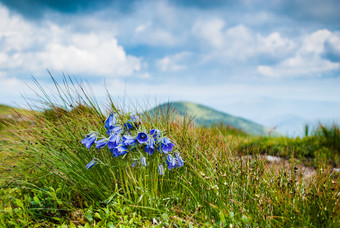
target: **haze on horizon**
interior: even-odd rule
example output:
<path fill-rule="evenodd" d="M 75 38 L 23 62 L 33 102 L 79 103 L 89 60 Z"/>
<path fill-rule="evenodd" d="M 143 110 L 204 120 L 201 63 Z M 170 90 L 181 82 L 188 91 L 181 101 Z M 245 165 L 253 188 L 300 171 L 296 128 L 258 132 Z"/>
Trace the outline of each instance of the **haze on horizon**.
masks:
<path fill-rule="evenodd" d="M 125 93 L 131 101 L 141 102 L 147 97 L 152 105 L 168 101 L 187 101 L 199 103 L 230 114 L 246 118 L 269 127 L 276 127 L 284 133 L 297 134 L 302 132 L 304 122 L 317 123 L 317 121 L 340 121 L 340 13 L 340 1 L 332 0 L 319 1 L 315 0 L 277 0 L 273 1 L 255 0 L 226 1 L 220 0 L 143 0 L 139 1 L 111 0 L 92 1 L 86 0 L 49 0 L 0 0 L 0 103 L 14 105 L 23 103 L 21 92 L 28 97 L 34 95 L 27 85 L 32 86 L 32 75 L 44 86 L 48 88 L 53 86 L 46 69 L 61 81 L 63 73 L 88 81 L 99 99 L 105 95 L 104 83 L 114 97 L 123 97 Z"/>

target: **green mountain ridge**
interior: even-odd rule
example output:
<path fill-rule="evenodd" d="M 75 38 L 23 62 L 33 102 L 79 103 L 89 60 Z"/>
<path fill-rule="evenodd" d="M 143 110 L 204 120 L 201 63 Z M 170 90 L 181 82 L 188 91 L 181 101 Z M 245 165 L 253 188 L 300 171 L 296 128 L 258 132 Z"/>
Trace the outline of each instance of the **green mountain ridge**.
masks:
<path fill-rule="evenodd" d="M 181 116 L 188 115 L 192 115 L 194 118 L 194 122 L 199 125 L 208 127 L 213 125 L 222 123 L 241 130 L 249 134 L 256 135 L 266 135 L 269 130 L 265 127 L 252 121 L 239 117 L 233 116 L 229 114 L 213 109 L 207 106 L 190 102 L 169 102 L 157 106 L 149 111 L 149 112 L 153 113 L 166 112 L 166 110 L 173 109 Z"/>

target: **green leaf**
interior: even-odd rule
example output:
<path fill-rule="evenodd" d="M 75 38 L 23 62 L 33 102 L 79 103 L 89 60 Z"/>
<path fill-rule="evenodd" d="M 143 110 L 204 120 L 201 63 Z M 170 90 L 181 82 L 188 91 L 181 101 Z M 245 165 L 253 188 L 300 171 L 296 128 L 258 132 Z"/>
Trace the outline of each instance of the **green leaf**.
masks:
<path fill-rule="evenodd" d="M 146 220 L 144 224 L 144 226 L 148 227 L 151 226 L 151 222 L 148 220 Z"/>
<path fill-rule="evenodd" d="M 36 196 L 34 196 L 33 200 L 38 204 L 40 204 L 40 201 L 38 197 Z"/>
<path fill-rule="evenodd" d="M 102 219 L 99 213 L 97 211 L 94 215 L 95 218 L 98 218 L 102 220 Z"/>
<path fill-rule="evenodd" d="M 16 199 L 16 203 L 18 206 L 23 208 L 24 207 L 23 203 L 20 199 Z"/>

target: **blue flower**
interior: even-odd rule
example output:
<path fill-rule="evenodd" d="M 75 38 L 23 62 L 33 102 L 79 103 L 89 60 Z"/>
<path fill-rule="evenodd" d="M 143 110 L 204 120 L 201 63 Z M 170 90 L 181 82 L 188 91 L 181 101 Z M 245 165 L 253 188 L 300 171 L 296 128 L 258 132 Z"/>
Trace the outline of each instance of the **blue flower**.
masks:
<path fill-rule="evenodd" d="M 97 159 L 95 158 L 85 166 L 87 168 L 85 169 L 90 169 L 92 167 L 97 163 Z"/>
<path fill-rule="evenodd" d="M 161 141 L 160 144 L 160 148 L 158 149 L 161 149 L 164 153 L 168 153 L 168 152 L 172 151 L 172 150 L 174 146 L 173 142 L 172 144 L 171 142 L 168 138 L 164 137 Z"/>
<path fill-rule="evenodd" d="M 133 129 L 133 125 L 130 123 L 128 122 L 124 124 L 125 128 L 130 130 Z"/>
<path fill-rule="evenodd" d="M 132 136 L 126 135 L 122 137 L 122 145 L 125 146 L 134 146 L 132 145 L 136 144 L 136 138 Z"/>
<path fill-rule="evenodd" d="M 142 144 L 143 143 L 147 142 L 148 140 L 148 135 L 144 132 L 139 132 L 137 136 L 137 141 Z"/>
<path fill-rule="evenodd" d="M 105 123 L 105 128 L 108 129 L 109 129 L 115 126 L 116 124 L 116 118 L 115 114 L 116 114 L 114 111 L 113 114 L 112 112 L 106 120 Z"/>
<path fill-rule="evenodd" d="M 183 159 L 182 158 L 180 154 L 176 152 L 173 154 L 175 154 L 176 162 L 176 167 L 179 168 L 184 165 Z"/>
<path fill-rule="evenodd" d="M 154 151 L 155 145 L 154 139 L 150 137 L 147 142 L 147 145 L 145 147 L 145 152 L 149 154 L 150 155 L 152 155 Z"/>
<path fill-rule="evenodd" d="M 120 146 L 116 147 L 118 156 L 126 154 L 128 151 L 128 147 L 127 146 L 119 145 Z"/>
<path fill-rule="evenodd" d="M 133 168 L 137 165 L 137 161 L 134 161 L 131 165 L 132 169 Z"/>
<path fill-rule="evenodd" d="M 96 145 L 96 148 L 99 149 L 100 149 L 108 144 L 108 140 L 105 138 L 97 141 L 95 141 Z"/>
<path fill-rule="evenodd" d="M 112 149 L 110 149 L 111 154 L 112 152 L 113 157 L 118 157 L 119 156 L 118 149 L 116 148 Z"/>
<path fill-rule="evenodd" d="M 91 133 L 87 135 L 81 142 L 87 149 L 91 149 L 90 148 L 94 143 L 96 141 L 96 137 L 97 137 L 96 133 Z"/>
<path fill-rule="evenodd" d="M 151 129 L 150 131 L 150 135 L 153 136 L 153 137 L 155 140 L 156 141 L 160 138 L 161 134 L 160 130 L 156 129 Z"/>
<path fill-rule="evenodd" d="M 116 134 L 112 134 L 114 135 L 111 135 L 109 139 L 108 144 L 107 144 L 109 149 L 113 149 L 119 145 L 121 137 L 119 136 L 121 135 Z"/>
<path fill-rule="evenodd" d="M 141 157 L 140 159 L 141 163 L 145 168 L 146 165 L 146 158 L 145 157 Z"/>
<path fill-rule="evenodd" d="M 166 160 L 169 170 L 171 170 L 171 169 L 176 167 L 176 159 L 169 154 L 168 154 L 166 158 Z"/>
<path fill-rule="evenodd" d="M 162 175 L 164 174 L 164 169 L 163 164 L 159 164 L 158 167 L 159 174 Z"/>
<path fill-rule="evenodd" d="M 123 130 L 121 126 L 112 126 L 114 127 L 110 127 L 107 131 L 106 133 L 110 136 L 114 133 L 118 134 L 122 132 L 122 130 Z"/>
<path fill-rule="evenodd" d="M 123 146 L 121 143 L 120 145 L 114 148 L 115 149 L 110 149 L 111 154 L 112 152 L 113 157 L 118 157 L 118 156 L 126 154 L 128 152 L 128 148 L 127 146 Z"/>
<path fill-rule="evenodd" d="M 138 128 L 141 123 L 141 121 L 139 117 L 134 115 L 128 120 L 128 122 L 124 124 L 125 128 L 131 130 L 137 128 Z"/>

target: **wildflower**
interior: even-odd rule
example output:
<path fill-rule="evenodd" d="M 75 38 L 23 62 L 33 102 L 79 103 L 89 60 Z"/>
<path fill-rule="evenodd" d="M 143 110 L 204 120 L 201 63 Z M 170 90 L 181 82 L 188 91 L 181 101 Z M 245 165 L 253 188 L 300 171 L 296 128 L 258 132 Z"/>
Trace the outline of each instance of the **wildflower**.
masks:
<path fill-rule="evenodd" d="M 158 167 L 159 174 L 162 175 L 164 174 L 164 169 L 163 164 L 159 164 Z"/>
<path fill-rule="evenodd" d="M 141 121 L 139 117 L 134 115 L 128 120 L 128 122 L 124 124 L 125 128 L 131 130 L 137 128 L 138 128 L 141 123 Z"/>
<path fill-rule="evenodd" d="M 176 167 L 176 160 L 177 159 L 173 158 L 169 153 L 166 158 L 166 160 L 169 170 L 171 170 L 171 169 Z"/>
<path fill-rule="evenodd" d="M 112 126 L 114 127 L 110 127 L 107 131 L 106 133 L 110 136 L 114 133 L 118 134 L 122 132 L 122 130 L 123 130 L 121 126 Z"/>
<path fill-rule="evenodd" d="M 106 120 L 105 123 L 105 127 L 106 129 L 110 129 L 114 127 L 116 124 L 116 119 L 115 112 L 113 112 L 113 114 L 112 112 Z"/>
<path fill-rule="evenodd" d="M 119 145 L 121 137 L 119 136 L 121 135 L 116 134 L 112 134 L 114 135 L 111 135 L 109 139 L 107 144 L 109 149 L 113 149 Z"/>
<path fill-rule="evenodd" d="M 123 155 L 127 153 L 128 151 L 128 147 L 126 146 L 120 145 L 115 149 L 117 149 L 117 153 L 118 155 L 117 156 Z"/>
<path fill-rule="evenodd" d="M 105 138 L 97 141 L 95 141 L 96 145 L 96 148 L 99 149 L 100 149 L 108 144 L 108 140 Z"/>
<path fill-rule="evenodd" d="M 81 142 L 87 149 L 91 149 L 90 148 L 94 143 L 96 141 L 96 137 L 97 137 L 96 133 L 91 133 L 87 135 Z"/>
<path fill-rule="evenodd" d="M 136 138 L 132 136 L 126 135 L 122 137 L 122 145 L 125 146 L 134 146 L 132 145 L 136 144 Z"/>
<path fill-rule="evenodd" d="M 151 129 L 150 131 L 150 135 L 153 136 L 153 137 L 155 140 L 156 141 L 160 138 L 161 134 L 160 130 L 156 129 Z"/>
<path fill-rule="evenodd" d="M 160 148 L 164 153 L 168 153 L 168 152 L 172 151 L 172 150 L 174 146 L 173 142 L 172 144 L 171 142 L 168 138 L 164 137 L 161 141 L 160 144 Z"/>
<path fill-rule="evenodd" d="M 179 153 L 176 152 L 175 154 L 176 162 L 176 167 L 179 168 L 182 166 L 183 166 L 184 162 L 183 164 L 183 160 Z"/>
<path fill-rule="evenodd" d="M 154 143 L 155 143 L 153 138 L 150 137 L 147 142 L 147 145 L 145 147 L 145 152 L 149 154 L 150 155 L 152 155 L 154 151 L 154 145 L 155 147 Z"/>
<path fill-rule="evenodd" d="M 131 165 L 132 169 L 133 168 L 137 165 L 137 161 L 134 161 Z"/>
<path fill-rule="evenodd" d="M 141 157 L 140 162 L 141 160 L 141 163 L 145 168 L 146 164 L 146 158 L 145 157 Z"/>
<path fill-rule="evenodd" d="M 90 169 L 92 167 L 96 164 L 98 160 L 95 158 L 85 166 L 87 168 L 85 169 Z"/>
<path fill-rule="evenodd" d="M 139 132 L 137 136 L 137 141 L 142 144 L 143 143 L 147 142 L 148 138 L 147 134 L 144 132 Z"/>
<path fill-rule="evenodd" d="M 112 152 L 113 157 L 118 157 L 119 156 L 118 149 L 116 148 L 112 149 L 110 149 L 111 154 Z"/>

